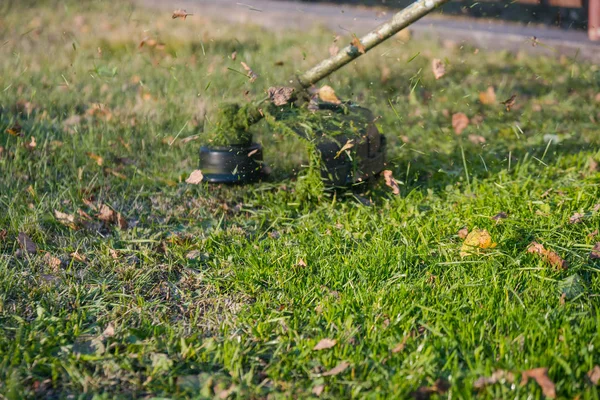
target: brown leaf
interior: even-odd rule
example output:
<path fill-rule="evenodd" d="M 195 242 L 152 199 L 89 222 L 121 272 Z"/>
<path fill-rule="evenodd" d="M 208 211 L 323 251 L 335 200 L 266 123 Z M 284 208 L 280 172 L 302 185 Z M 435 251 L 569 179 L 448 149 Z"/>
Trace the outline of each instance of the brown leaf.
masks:
<path fill-rule="evenodd" d="M 86 152 L 87 156 L 92 159 L 96 162 L 98 166 L 102 166 L 103 164 L 103 158 L 100 156 L 90 152 Z"/>
<path fill-rule="evenodd" d="M 399 195 L 400 193 L 399 185 L 393 176 L 393 172 L 390 170 L 383 170 L 382 173 L 385 180 L 385 184 L 392 189 L 393 194 L 395 195 Z"/>
<path fill-rule="evenodd" d="M 102 335 L 104 338 L 113 337 L 115 334 L 115 329 L 113 325 L 109 323 L 103 332 Z"/>
<path fill-rule="evenodd" d="M 556 398 L 555 385 L 549 378 L 547 374 L 548 370 L 547 368 L 536 368 L 522 372 L 522 379 L 521 386 L 522 386 L 528 383 L 528 379 L 531 378 L 535 380 L 542 389 L 544 395 L 549 398 Z"/>
<path fill-rule="evenodd" d="M 272 103 L 276 106 L 282 106 L 287 104 L 291 101 L 293 101 L 294 93 L 295 89 L 290 87 L 270 87 L 267 92 L 270 99 Z"/>
<path fill-rule="evenodd" d="M 595 230 L 587 235 L 588 238 L 593 238 L 599 234 L 599 232 L 597 228 L 596 230 Z"/>
<path fill-rule="evenodd" d="M 466 226 L 458 231 L 458 236 L 459 238 L 464 240 L 468 236 L 469 232 L 468 228 Z"/>
<path fill-rule="evenodd" d="M 340 104 L 341 102 L 337 97 L 333 88 L 327 85 L 325 85 L 318 90 L 319 97 L 322 101 L 331 103 L 336 104 Z"/>
<path fill-rule="evenodd" d="M 37 252 L 37 247 L 35 243 L 29 238 L 29 236 L 22 232 L 21 231 L 18 235 L 18 242 L 22 250 L 28 253 L 33 254 Z"/>
<path fill-rule="evenodd" d="M 452 126 L 456 134 L 459 135 L 466 129 L 469 124 L 469 119 L 466 115 L 466 114 L 460 112 L 458 113 L 453 114 L 452 119 Z"/>
<path fill-rule="evenodd" d="M 545 249 L 543 245 L 534 241 L 529 246 L 527 249 L 528 253 L 540 255 L 543 259 L 554 267 L 560 270 L 567 269 L 568 265 L 566 261 L 561 258 L 558 254 L 552 251 Z"/>
<path fill-rule="evenodd" d="M 6 129 L 6 132 L 11 135 L 16 137 L 20 137 L 23 136 L 22 129 L 22 127 L 17 123 L 16 123 L 11 127 Z"/>
<path fill-rule="evenodd" d="M 442 78 L 446 73 L 446 71 L 444 63 L 439 59 L 433 59 L 432 62 L 432 71 L 436 80 Z"/>
<path fill-rule="evenodd" d="M 324 390 L 325 386 L 326 385 L 322 384 L 320 385 L 314 386 L 312 390 L 312 394 L 313 394 L 318 397 L 321 395 Z"/>
<path fill-rule="evenodd" d="M 128 227 L 128 223 L 126 219 L 119 213 L 116 213 L 116 222 L 118 227 L 122 230 L 126 230 Z"/>
<path fill-rule="evenodd" d="M 445 380 L 440 378 L 435 381 L 433 385 L 429 387 L 423 386 L 418 389 L 414 392 L 410 393 L 412 397 L 417 400 L 425 399 L 429 399 L 432 394 L 443 394 L 447 392 L 450 387 L 450 383 Z"/>
<path fill-rule="evenodd" d="M 187 11 L 183 9 L 178 9 L 174 11 L 173 10 L 172 19 L 181 18 L 184 20 L 185 20 L 187 16 L 192 15 L 194 14 L 188 13 L 187 12 Z"/>
<path fill-rule="evenodd" d="M 35 149 L 37 145 L 35 138 L 36 137 L 31 136 L 30 140 L 31 141 L 27 143 L 27 142 L 22 145 L 28 150 L 30 150 L 30 151 Z"/>
<path fill-rule="evenodd" d="M 0 229 L 0 242 L 1 242 L 5 241 L 8 235 L 8 233 L 6 229 Z"/>
<path fill-rule="evenodd" d="M 110 207 L 105 204 L 102 204 L 96 216 L 99 220 L 109 223 L 113 222 L 115 218 L 115 213 Z"/>
<path fill-rule="evenodd" d="M 585 216 L 584 214 L 580 213 L 575 213 L 574 215 L 570 217 L 569 222 L 571 224 L 576 224 L 582 222 L 582 221 Z"/>
<path fill-rule="evenodd" d="M 479 99 L 481 103 L 487 105 L 496 104 L 497 100 L 494 88 L 493 86 L 489 86 L 485 92 L 480 92 L 479 95 Z"/>
<path fill-rule="evenodd" d="M 247 76 L 248 76 L 251 83 L 255 81 L 258 77 L 258 75 L 246 64 L 247 63 L 241 62 L 242 67 L 247 71 Z"/>
<path fill-rule="evenodd" d="M 513 94 L 510 98 L 500 103 L 506 106 L 506 111 L 510 111 L 513 106 L 514 106 L 516 99 L 517 95 L 515 94 Z"/>
<path fill-rule="evenodd" d="M 70 255 L 74 260 L 82 263 L 86 263 L 87 258 L 86 256 L 79 253 L 76 251 L 74 252 L 73 251 Z"/>
<path fill-rule="evenodd" d="M 504 212 L 500 212 L 491 218 L 494 220 L 497 221 L 504 219 L 506 219 L 508 218 L 508 214 Z"/>
<path fill-rule="evenodd" d="M 597 242 L 591 252 L 589 256 L 592 259 L 600 259 L 600 242 Z"/>
<path fill-rule="evenodd" d="M 359 53 L 363 54 L 366 52 L 366 48 L 365 47 L 361 42 L 359 38 L 355 35 L 353 35 L 353 38 L 351 42 L 351 46 L 355 47 L 358 51 Z"/>
<path fill-rule="evenodd" d="M 593 385 L 597 385 L 600 381 L 600 367 L 599 365 L 595 365 L 593 369 L 588 372 L 587 375 Z"/>
<path fill-rule="evenodd" d="M 480 135 L 470 134 L 468 136 L 468 140 L 473 143 L 473 144 L 478 145 L 486 143 L 486 138 Z"/>
<path fill-rule="evenodd" d="M 392 349 L 392 353 L 395 354 L 403 351 L 405 347 L 407 341 L 409 337 L 409 335 L 405 335 L 407 336 L 404 336 L 401 342 Z"/>
<path fill-rule="evenodd" d="M 45 253 L 43 260 L 52 270 L 56 272 L 61 265 L 61 260 L 58 258 L 53 256 L 49 253 Z"/>
<path fill-rule="evenodd" d="M 334 347 L 337 343 L 336 339 L 331 339 L 325 338 L 316 343 L 318 344 L 314 346 L 312 350 L 314 351 L 328 349 Z"/>
<path fill-rule="evenodd" d="M 194 170 L 186 180 L 186 183 L 191 184 L 197 185 L 201 183 L 204 177 L 202 171 L 200 170 Z"/>
<path fill-rule="evenodd" d="M 74 215 L 67 214 L 57 210 L 54 210 L 54 214 L 56 219 L 62 224 L 72 229 L 76 229 L 75 219 Z"/>
<path fill-rule="evenodd" d="M 473 385 L 474 389 L 482 389 L 487 386 L 495 384 L 495 383 L 505 381 L 509 383 L 514 383 L 514 374 L 508 371 L 502 370 L 494 371 L 490 377 L 482 377 L 475 381 Z"/>
<path fill-rule="evenodd" d="M 491 236 L 487 230 L 483 229 L 475 229 L 467 235 L 461 247 L 460 254 L 463 258 L 467 256 L 480 253 L 480 249 L 490 249 L 495 248 L 497 244 L 492 240 Z"/>
<path fill-rule="evenodd" d="M 344 361 L 340 363 L 337 366 L 330 370 L 322 374 L 322 376 L 334 376 L 339 374 L 345 370 L 347 369 L 350 364 L 348 362 Z"/>
<path fill-rule="evenodd" d="M 296 266 L 303 268 L 307 267 L 307 265 L 305 261 L 301 258 L 300 258 L 297 263 Z M 320 341 L 319 343 L 321 343 Z"/>
<path fill-rule="evenodd" d="M 337 153 L 334 157 L 334 159 L 336 159 L 345 151 L 350 149 L 354 146 L 353 139 L 349 139 L 342 147 Z"/>

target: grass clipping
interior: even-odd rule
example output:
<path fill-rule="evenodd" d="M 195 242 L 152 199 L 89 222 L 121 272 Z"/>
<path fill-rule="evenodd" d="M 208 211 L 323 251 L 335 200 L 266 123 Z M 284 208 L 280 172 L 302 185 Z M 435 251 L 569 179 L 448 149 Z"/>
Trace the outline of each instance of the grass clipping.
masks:
<path fill-rule="evenodd" d="M 214 124 L 211 129 L 207 132 L 207 144 L 211 146 L 234 146 L 247 147 L 251 145 L 253 136 L 249 128 L 263 117 L 259 108 L 251 104 L 241 106 L 236 103 L 225 103 L 219 107 Z"/>

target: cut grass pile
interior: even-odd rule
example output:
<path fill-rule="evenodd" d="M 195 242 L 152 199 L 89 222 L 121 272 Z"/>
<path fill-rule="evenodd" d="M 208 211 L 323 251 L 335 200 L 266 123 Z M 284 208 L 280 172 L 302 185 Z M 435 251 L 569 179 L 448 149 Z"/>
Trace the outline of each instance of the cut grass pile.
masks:
<path fill-rule="evenodd" d="M 575 59 L 489 53 L 465 46 L 440 46 L 430 42 L 393 39 L 327 80 L 340 97 L 371 107 L 388 139 L 389 166 L 400 189 L 396 197 L 383 182 L 349 191 L 323 191 L 305 171 L 307 162 L 301 141 L 271 133 L 263 122 L 255 128 L 273 172 L 270 182 L 230 187 L 185 184 L 185 179 L 197 166 L 198 144 L 216 106 L 223 101 L 246 102 L 264 97 L 264 91 L 325 57 L 335 35 L 321 30 L 273 34 L 249 25 L 233 26 L 191 15 L 184 22 L 158 12 L 115 3 L 48 2 L 31 8 L 2 2 L 0 82 L 0 394 L 6 398 L 57 397 L 72 395 L 265 398 L 319 396 L 323 398 L 429 396 L 448 391 L 455 397 L 518 398 L 556 393 L 563 398 L 597 399 L 600 393 L 588 375 L 600 361 L 600 264 L 591 251 L 598 240 L 600 68 Z M 462 228 L 485 230 L 495 245 L 461 257 Z M 527 251 L 533 240 L 568 263 L 567 269 L 543 252 Z M 540 375 L 523 385 L 522 371 L 547 367 L 547 381 Z M 447 74 L 437 81 L 430 68 L 434 57 L 444 61 Z M 458 136 L 451 120 L 461 112 L 470 122 Z M 251 84 L 239 62 L 243 61 L 260 76 Z M 518 94 L 510 112 L 499 102 Z M 497 383 L 481 381 L 501 369 Z M 492 86 L 497 100 L 481 94 Z"/>

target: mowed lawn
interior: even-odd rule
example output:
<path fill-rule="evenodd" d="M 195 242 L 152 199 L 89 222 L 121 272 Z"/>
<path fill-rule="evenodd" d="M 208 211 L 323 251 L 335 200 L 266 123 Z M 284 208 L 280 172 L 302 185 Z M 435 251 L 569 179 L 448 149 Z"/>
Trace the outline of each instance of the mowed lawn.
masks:
<path fill-rule="evenodd" d="M 266 182 L 243 186 L 190 185 L 184 181 L 198 165 L 198 150 L 215 109 L 223 101 L 247 102 L 263 98 L 268 86 L 285 85 L 288 79 L 328 56 L 331 45 L 342 47 L 352 39 L 317 27 L 309 32 L 269 32 L 250 25 L 230 25 L 204 18 L 200 7 L 184 20 L 121 2 L 46 1 L 36 5 L 0 3 L 0 338 L 0 398 L 8 398 L 271 398 L 405 398 L 409 397 L 558 398 L 599 399 L 600 360 L 600 260 L 600 205 L 600 67 L 576 58 L 535 56 L 544 43 L 523 42 L 530 54 L 490 53 L 465 45 L 414 40 L 401 34 L 324 81 L 341 97 L 371 108 L 388 140 L 388 166 L 400 188 L 398 196 L 381 180 L 346 190 L 325 189 L 307 173 L 308 156 L 301 140 L 271 132 L 263 121 L 255 130 L 272 173 Z M 462 249 L 466 232 L 483 235 L 482 247 Z M 436 81 L 431 66 L 435 57 L 445 65 L 446 74 Z M 250 83 L 241 61 L 260 76 Z M 509 110 L 500 102 L 517 95 Z"/>

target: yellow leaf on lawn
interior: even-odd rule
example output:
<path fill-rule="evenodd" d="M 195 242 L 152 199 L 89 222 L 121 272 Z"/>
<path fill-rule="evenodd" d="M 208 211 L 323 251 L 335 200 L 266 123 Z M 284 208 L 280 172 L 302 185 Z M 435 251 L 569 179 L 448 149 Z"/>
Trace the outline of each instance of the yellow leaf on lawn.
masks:
<path fill-rule="evenodd" d="M 340 104 L 341 102 L 337 97 L 333 88 L 327 85 L 325 85 L 319 89 L 319 97 L 322 101 L 336 104 Z"/>
<path fill-rule="evenodd" d="M 483 229 L 478 229 L 476 228 L 468 234 L 461 248 L 460 253 L 460 257 L 465 257 L 474 254 L 479 254 L 480 249 L 488 249 L 495 248 L 498 244 L 493 242 L 491 236 L 487 230 Z"/>

